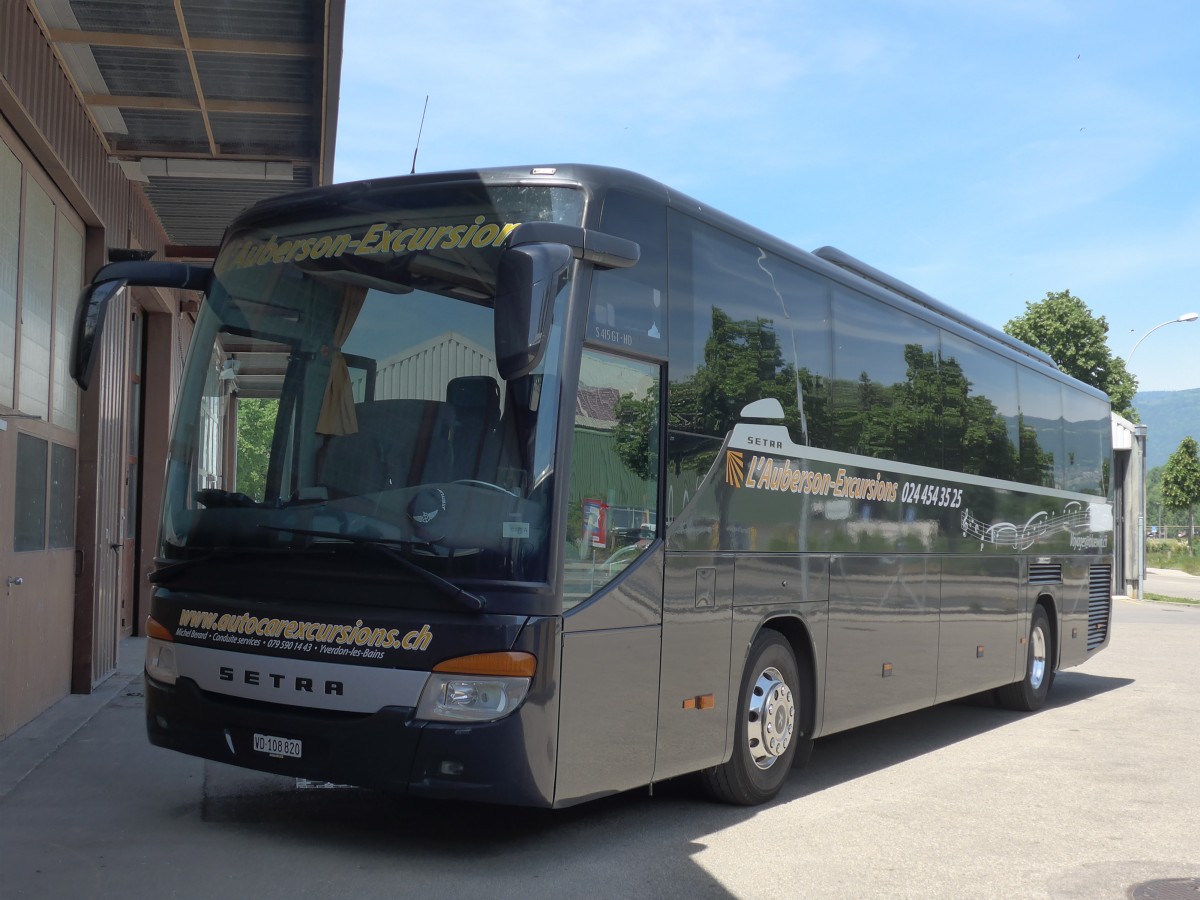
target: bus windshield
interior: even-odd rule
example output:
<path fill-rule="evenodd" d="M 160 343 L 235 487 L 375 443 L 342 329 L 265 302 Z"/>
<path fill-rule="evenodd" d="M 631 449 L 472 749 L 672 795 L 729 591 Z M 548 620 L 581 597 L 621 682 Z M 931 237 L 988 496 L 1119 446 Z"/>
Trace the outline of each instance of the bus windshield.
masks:
<path fill-rule="evenodd" d="M 263 221 L 229 235 L 216 261 L 212 288 L 197 320 L 171 444 L 164 504 L 162 557 L 171 562 L 220 559 L 222 552 L 324 553 L 335 571 L 410 578 L 416 568 L 445 580 L 545 581 L 561 353 L 560 310 L 540 363 L 531 372 L 506 382 L 497 374 L 493 303 L 502 244 L 517 224 L 534 219 L 579 225 L 583 215 L 583 194 L 569 187 L 471 185 L 417 187 L 325 204 L 311 214 Z M 554 302 L 565 303 L 571 285 L 568 277 Z"/>

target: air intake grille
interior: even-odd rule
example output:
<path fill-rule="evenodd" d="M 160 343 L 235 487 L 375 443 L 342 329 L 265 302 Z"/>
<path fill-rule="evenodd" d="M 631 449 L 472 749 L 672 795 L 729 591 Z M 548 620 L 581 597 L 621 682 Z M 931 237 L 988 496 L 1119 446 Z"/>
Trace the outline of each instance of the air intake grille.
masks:
<path fill-rule="evenodd" d="M 1062 568 L 1061 564 L 1030 563 L 1029 570 L 1029 584 L 1057 584 L 1062 582 Z"/>
<path fill-rule="evenodd" d="M 1098 565 L 1090 567 L 1089 580 L 1089 604 L 1087 646 L 1089 652 L 1102 645 L 1108 637 L 1111 609 L 1111 595 L 1110 591 L 1111 575 L 1111 565 Z"/>

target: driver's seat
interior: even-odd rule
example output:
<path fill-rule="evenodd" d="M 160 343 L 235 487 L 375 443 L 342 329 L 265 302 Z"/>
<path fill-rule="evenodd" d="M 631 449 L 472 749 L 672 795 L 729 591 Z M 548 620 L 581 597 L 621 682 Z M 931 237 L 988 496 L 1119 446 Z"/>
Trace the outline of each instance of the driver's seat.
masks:
<path fill-rule="evenodd" d="M 391 399 L 356 403 L 357 432 L 331 437 L 320 464 L 319 481 L 342 495 L 360 495 L 418 484 L 446 481 L 451 474 L 444 448 L 453 420 L 449 408 L 443 402 L 405 399 Z"/>
<path fill-rule="evenodd" d="M 500 420 L 500 390 L 497 380 L 489 375 L 453 377 L 447 384 L 447 403 L 453 411 L 454 416 L 450 434 L 451 460 L 455 478 L 495 481 L 501 442 L 499 430 Z"/>

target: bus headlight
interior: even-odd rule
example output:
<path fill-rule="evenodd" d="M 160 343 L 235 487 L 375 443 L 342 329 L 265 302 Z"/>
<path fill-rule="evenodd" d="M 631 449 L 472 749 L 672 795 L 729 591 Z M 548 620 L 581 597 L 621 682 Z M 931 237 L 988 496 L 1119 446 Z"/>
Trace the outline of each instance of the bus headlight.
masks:
<path fill-rule="evenodd" d="M 492 721 L 503 717 L 515 710 L 526 696 L 536 668 L 536 658 L 531 654 L 519 652 L 499 652 L 465 656 L 444 661 L 435 666 L 421 694 L 416 714 L 418 719 L 437 721 Z"/>
<path fill-rule="evenodd" d="M 147 638 L 146 647 L 146 671 L 148 675 L 157 681 L 174 685 L 178 675 L 173 643 L 153 638 Z"/>

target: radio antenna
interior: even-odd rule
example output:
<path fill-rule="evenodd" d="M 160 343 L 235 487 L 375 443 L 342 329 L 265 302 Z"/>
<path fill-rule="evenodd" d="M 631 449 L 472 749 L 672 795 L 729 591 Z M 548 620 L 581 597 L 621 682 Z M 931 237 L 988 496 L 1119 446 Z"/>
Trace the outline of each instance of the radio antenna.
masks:
<path fill-rule="evenodd" d="M 419 145 L 423 130 L 423 124 L 429 101 L 429 95 L 427 95 L 425 101 L 420 122 L 417 140 L 414 152 L 410 174 L 415 174 L 415 168 L 417 156 L 419 149 Z"/>

